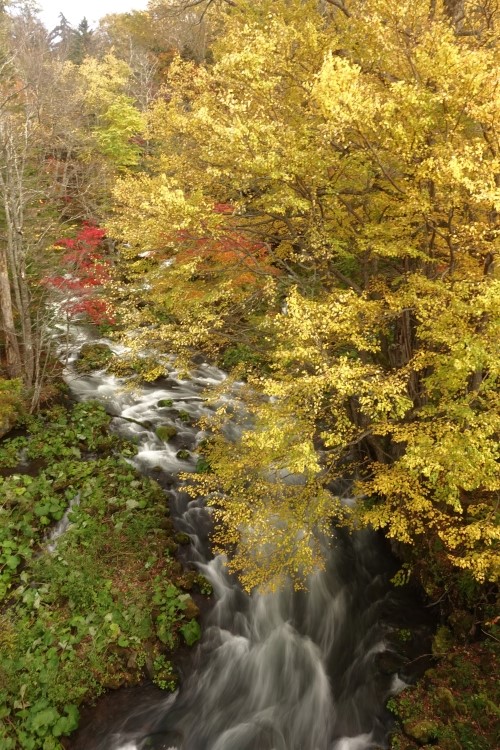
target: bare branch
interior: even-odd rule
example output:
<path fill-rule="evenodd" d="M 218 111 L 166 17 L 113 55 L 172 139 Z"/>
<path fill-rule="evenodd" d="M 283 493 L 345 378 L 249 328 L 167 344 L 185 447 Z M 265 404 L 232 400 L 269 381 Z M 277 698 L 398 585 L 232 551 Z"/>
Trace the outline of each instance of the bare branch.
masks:
<path fill-rule="evenodd" d="M 343 0 L 325 0 L 327 3 L 339 9 L 346 17 L 350 18 L 351 14 L 344 4 Z"/>

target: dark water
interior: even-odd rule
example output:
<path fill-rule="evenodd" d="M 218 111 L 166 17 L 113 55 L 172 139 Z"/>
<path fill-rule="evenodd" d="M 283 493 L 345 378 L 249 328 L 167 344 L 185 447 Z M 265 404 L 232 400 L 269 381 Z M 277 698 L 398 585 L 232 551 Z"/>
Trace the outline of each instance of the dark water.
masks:
<path fill-rule="evenodd" d="M 200 501 L 191 500 L 177 487 L 170 490 L 172 512 L 178 529 L 191 535 L 191 564 L 199 567 L 214 586 L 215 604 L 205 623 L 203 640 L 189 662 L 181 691 L 171 696 L 150 686 L 118 691 L 101 699 L 95 708 L 84 712 L 82 727 L 67 745 L 72 750 L 324 750 L 366 750 L 384 746 L 391 720 L 384 707 L 387 697 L 398 692 L 411 677 L 428 647 L 430 624 L 425 612 L 412 595 L 393 588 L 389 581 L 397 567 L 380 537 L 368 531 L 335 534 L 325 571 L 311 577 L 307 592 L 294 592 L 290 586 L 276 593 L 246 595 L 227 573 L 222 556 L 211 559 L 207 548 L 211 517 Z M 147 387 L 135 392 L 125 392 L 120 381 L 101 373 L 82 378 L 70 377 L 72 391 L 80 398 L 98 398 L 114 416 L 114 429 L 140 442 L 136 465 L 142 470 L 162 478 L 194 468 L 194 459 L 180 460 L 175 456 L 180 447 L 194 450 L 204 434 L 179 420 L 179 410 L 187 412 L 194 421 L 208 410 L 200 396 L 203 389 L 221 381 L 225 375 L 215 368 L 203 365 L 189 381 L 178 380 L 174 374 L 160 387 Z M 179 431 L 173 443 L 166 444 L 157 438 L 154 429 L 159 425 L 175 424 Z M 171 408 L 157 407 L 162 398 L 174 401 Z M 408 638 L 406 645 L 401 643 L 401 634 Z"/>

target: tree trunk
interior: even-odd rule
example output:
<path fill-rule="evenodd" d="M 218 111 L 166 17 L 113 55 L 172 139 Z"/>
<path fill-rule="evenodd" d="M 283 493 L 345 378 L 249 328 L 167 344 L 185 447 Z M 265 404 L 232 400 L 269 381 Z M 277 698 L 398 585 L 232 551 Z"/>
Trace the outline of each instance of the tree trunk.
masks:
<path fill-rule="evenodd" d="M 22 362 L 20 350 L 15 328 L 9 277 L 6 259 L 4 250 L 0 250 L 0 307 L 5 345 L 7 374 L 11 378 L 17 378 L 22 376 Z"/>
<path fill-rule="evenodd" d="M 460 26 L 465 14 L 465 0 L 445 0 L 444 5 L 445 11 L 452 23 L 456 30 Z"/>

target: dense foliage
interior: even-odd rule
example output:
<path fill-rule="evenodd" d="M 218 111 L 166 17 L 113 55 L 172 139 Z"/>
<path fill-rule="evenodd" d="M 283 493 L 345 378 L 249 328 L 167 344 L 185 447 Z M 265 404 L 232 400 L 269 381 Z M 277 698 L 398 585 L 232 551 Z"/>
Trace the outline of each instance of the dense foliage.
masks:
<path fill-rule="evenodd" d="M 78 706 L 112 687 L 134 684 L 148 674 L 161 688 L 174 689 L 177 679 L 169 655 L 181 640 L 191 645 L 200 637 L 196 606 L 186 590 L 195 584 L 195 574 L 183 574 L 173 555 L 177 548 L 163 490 L 152 480 L 139 476 L 121 456 L 133 455 L 134 447 L 108 435 L 109 418 L 99 404 L 87 403 L 76 406 L 70 413 L 59 407 L 29 422 L 27 436 L 4 441 L 1 448 L 0 511 L 0 745 L 7 750 L 60 750 L 60 739 L 78 727 Z M 51 531 L 67 512 L 69 527 L 60 538 L 51 540 Z"/>
<path fill-rule="evenodd" d="M 485 642 L 465 645 L 454 644 L 450 632 L 442 627 L 435 638 L 434 651 L 440 662 L 427 672 L 419 684 L 408 689 L 398 698 L 389 700 L 389 707 L 399 719 L 400 725 L 394 732 L 390 744 L 391 750 L 417 750 L 421 747 L 435 747 L 441 750 L 489 750 L 497 745 L 500 734 L 500 697 L 497 677 L 499 652 L 498 627 L 494 632 L 494 638 L 487 638 Z"/>
<path fill-rule="evenodd" d="M 46 395 L 43 390 L 56 369 L 52 353 L 54 343 L 51 328 L 60 297 L 46 279 L 64 278 L 75 270 L 75 258 L 59 252 L 62 242 L 78 238 L 85 245 L 84 226 L 89 241 L 89 226 L 96 226 L 109 209 L 111 187 L 115 176 L 138 164 L 142 152 L 140 136 L 144 126 L 142 114 L 130 92 L 133 74 L 130 66 L 107 50 L 97 58 L 86 58 L 77 63 L 62 53 L 62 49 L 51 47 L 49 34 L 33 15 L 29 4 L 24 4 L 9 16 L 1 5 L 0 10 L 0 157 L 2 164 L 0 176 L 0 371 L 8 377 L 21 379 L 30 410 L 34 412 Z M 88 299 L 82 310 L 74 309 L 73 316 L 79 312 L 100 312 Z"/>
<path fill-rule="evenodd" d="M 78 363 L 81 372 L 110 365 L 115 373 L 153 380 L 165 373 L 166 356 L 175 353 L 185 369 L 199 352 L 231 371 L 216 397 L 223 406 L 209 425 L 190 492 L 206 494 L 213 501 L 217 544 L 230 552 L 230 564 L 246 587 L 277 585 L 288 575 L 300 586 L 321 560 L 332 522 L 383 530 L 404 562 L 395 582 L 418 579 L 433 602 L 472 619 L 463 640 L 478 634 L 496 639 L 493 611 L 498 575 L 500 280 L 498 264 L 500 193 L 500 103 L 498 81 L 498 3 L 486 0 L 151 0 L 147 11 L 109 16 L 94 33 L 85 22 L 73 30 L 65 20 L 48 35 L 26 4 L 17 15 L 0 10 L 0 232 L 0 431 L 8 430 L 23 411 L 36 411 L 52 374 L 53 310 L 110 326 L 131 347 L 130 361 L 117 361 L 106 347 L 87 347 Z M 106 417 L 93 409 L 71 418 L 55 412 L 53 442 L 39 439 L 49 423 L 31 422 L 31 438 L 5 443 L 1 459 L 16 472 L 2 480 L 0 581 L 9 606 L 1 615 L 3 743 L 50 750 L 75 725 L 77 703 L 116 680 L 137 679 L 144 663 L 159 682 L 170 683 L 169 667 L 158 643 L 171 648 L 181 627 L 188 642 L 198 634 L 172 575 L 159 492 L 114 456 L 112 442 L 101 433 Z M 429 720 L 418 740 L 411 701 L 392 706 L 409 732 L 393 745 L 408 748 L 414 740 L 463 749 L 484 740 L 479 712 L 493 716 L 481 663 L 469 674 L 479 688 L 457 708 L 455 696 L 432 690 L 425 707 L 430 713 L 446 704 L 458 722 Z M 70 529 L 53 554 L 43 553 L 47 532 L 77 495 Z M 335 493 L 339 476 L 354 483 L 355 504 L 346 508 Z M 43 463 L 36 478 L 15 468 L 20 450 Z M 83 655 L 87 663 L 79 685 L 69 685 L 70 664 Z M 127 569 L 134 591 L 119 580 L 115 564 Z M 69 568 L 101 582 L 98 593 Z M 238 393 L 237 408 L 229 408 L 223 390 Z M 62 670 L 60 692 L 51 692 L 56 668 Z M 476 740 L 459 727 L 478 723 Z M 449 645 L 451 667 L 463 657 Z M 91 542 L 102 551 L 98 559 L 87 555 Z M 104 453 L 100 460 L 86 460 L 95 448 Z M 152 653 L 138 644 L 155 640 Z"/>
<path fill-rule="evenodd" d="M 481 17 L 476 6 L 466 3 L 459 24 L 442 3 L 354 1 L 327 10 L 316 2 L 240 2 L 225 9 L 223 31 L 213 47 L 213 63 L 201 66 L 178 59 L 171 67 L 166 89 L 150 109 L 148 132 L 155 146 L 144 171 L 121 178 L 116 186 L 117 216 L 109 227 L 126 242 L 116 288 L 118 298 L 126 298 L 122 321 L 134 331 L 132 345 L 227 355 L 239 344 L 255 358 L 243 357 L 242 368 L 255 390 L 272 398 L 251 403 L 255 424 L 235 445 L 216 438 L 208 457 L 214 472 L 203 477 L 203 488 L 216 491 L 223 538 L 238 545 L 233 564 L 250 587 L 286 572 L 299 579 L 318 562 L 316 535 L 340 510 L 328 487 L 340 471 L 358 476 L 358 521 L 384 529 L 389 537 L 437 560 L 442 575 L 459 568 L 481 583 L 498 575 L 496 497 L 499 489 L 498 444 L 499 281 L 494 261 L 498 238 L 498 103 L 496 15 Z M 420 570 L 431 596 L 444 584 Z M 303 480 L 288 485 L 279 478 L 290 472 Z"/>

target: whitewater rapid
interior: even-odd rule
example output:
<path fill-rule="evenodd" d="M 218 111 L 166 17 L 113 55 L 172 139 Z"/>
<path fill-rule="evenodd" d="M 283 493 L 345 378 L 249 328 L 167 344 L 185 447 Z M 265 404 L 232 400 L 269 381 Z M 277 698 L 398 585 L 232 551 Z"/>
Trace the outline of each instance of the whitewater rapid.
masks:
<path fill-rule="evenodd" d="M 191 499 L 176 478 L 177 473 L 195 470 L 197 447 L 205 435 L 195 424 L 211 411 L 202 394 L 224 381 L 224 373 L 207 363 L 196 368 L 189 379 L 180 379 L 173 368 L 163 381 L 129 390 L 124 381 L 102 372 L 78 377 L 70 365 L 76 354 L 68 362 L 67 380 L 76 398 L 99 400 L 113 416 L 112 430 L 137 442 L 138 452 L 134 462 L 139 470 L 157 477 L 169 477 L 169 507 L 177 529 L 189 535 L 191 542 L 189 564 L 200 569 L 213 586 L 215 603 L 204 625 L 204 635 L 178 693 L 149 696 L 143 701 L 135 691 L 130 704 L 104 728 L 93 731 L 92 720 L 78 733 L 75 750 L 288 750 L 372 750 L 385 746 L 391 720 L 384 703 L 407 683 L 406 657 L 398 653 L 396 633 L 419 614 L 419 605 L 389 582 L 396 568 L 382 540 L 371 531 L 334 532 L 328 552 L 326 569 L 310 577 L 307 591 L 296 592 L 289 585 L 276 592 L 246 594 L 227 571 L 224 556 L 211 557 L 209 539 L 211 519 L 202 499 Z M 166 443 L 157 436 L 157 427 L 173 426 L 177 432 L 174 439 Z"/>

